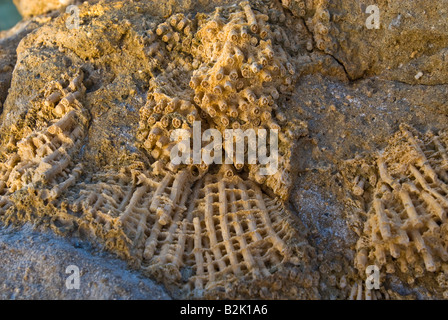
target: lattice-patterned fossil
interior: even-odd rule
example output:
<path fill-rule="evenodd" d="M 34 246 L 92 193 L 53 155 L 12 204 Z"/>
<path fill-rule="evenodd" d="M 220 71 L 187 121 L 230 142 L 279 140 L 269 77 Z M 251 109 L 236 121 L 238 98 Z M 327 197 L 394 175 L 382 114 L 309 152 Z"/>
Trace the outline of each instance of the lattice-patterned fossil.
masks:
<path fill-rule="evenodd" d="M 189 231 L 185 245 L 185 265 L 193 267 L 194 273 L 186 286 L 187 291 L 199 296 L 203 296 L 204 290 L 219 292 L 219 288 L 225 288 L 225 283 L 253 281 L 264 277 L 275 281 L 275 277 L 269 277 L 276 271 L 286 265 L 298 265 L 303 263 L 306 269 L 307 255 L 307 245 L 291 225 L 289 214 L 277 200 L 266 197 L 254 183 L 245 181 L 234 175 L 230 167 L 223 166 L 221 172 L 215 175 L 207 174 L 195 187 L 192 200 L 182 229 Z M 304 271 L 303 278 L 310 277 L 309 270 Z"/>
<path fill-rule="evenodd" d="M 179 227 L 179 223 L 183 218 L 183 214 L 186 209 L 186 202 L 190 192 L 189 188 L 192 182 L 191 173 L 187 170 L 182 170 L 175 175 L 166 171 L 164 176 L 155 176 L 149 173 L 140 173 L 137 177 L 138 181 L 134 192 L 127 206 L 121 214 L 119 218 L 127 235 L 132 241 L 132 248 L 135 256 L 141 260 L 146 264 L 157 265 L 157 269 L 163 269 L 163 265 L 169 264 L 173 264 L 177 266 L 182 262 L 181 257 L 183 248 L 176 245 L 177 239 L 175 233 Z M 167 274 L 163 276 L 167 278 L 174 275 L 169 275 Z"/>
<path fill-rule="evenodd" d="M 7 150 L 6 157 L 0 167 L 0 213 L 4 213 L 19 202 L 22 193 L 27 195 L 20 204 L 22 208 L 33 211 L 32 202 L 38 198 L 52 223 L 65 228 L 77 229 L 80 234 L 104 243 L 107 247 L 133 261 L 148 273 L 183 291 L 183 296 L 208 297 L 317 298 L 317 274 L 309 269 L 313 252 L 297 229 L 303 229 L 280 201 L 287 199 L 293 176 L 291 160 L 296 140 L 307 131 L 305 124 L 289 122 L 281 110 L 298 74 L 291 54 L 308 45 L 298 38 L 288 39 L 285 29 L 302 26 L 303 33 L 308 35 L 302 22 L 291 22 L 291 15 L 276 5 L 256 10 L 245 1 L 238 6 L 219 7 L 213 14 L 173 15 L 161 24 L 149 23 L 145 32 L 129 33 L 135 44 L 141 45 L 142 54 L 150 66 L 145 70 L 151 77 L 147 94 L 147 104 L 141 108 L 138 138 L 140 144 L 151 156 L 152 169 L 142 165 L 117 171 L 113 168 L 91 173 L 92 166 L 82 162 L 82 146 L 89 119 L 88 113 L 81 103 L 86 96 L 81 72 L 72 79 L 50 83 L 31 108 L 23 121 L 16 124 Z M 203 129 L 279 129 L 279 172 L 265 178 L 258 174 L 259 165 L 235 166 L 241 174 L 237 177 L 231 168 L 226 166 L 218 173 L 205 166 L 170 166 L 170 151 L 175 142 L 169 140 L 172 131 L 179 128 L 190 130 L 194 121 L 201 121 Z M 281 199 L 264 194 L 256 182 L 269 188 Z M 85 18 L 93 15 L 87 4 L 81 10 Z M 90 89 L 98 86 L 93 75 L 86 83 Z"/>
<path fill-rule="evenodd" d="M 94 175 L 89 183 L 84 182 L 77 184 L 75 188 L 68 193 L 68 206 L 74 216 L 79 217 L 78 223 L 79 225 L 77 232 L 82 236 L 89 239 L 99 239 L 103 241 L 106 247 L 125 257 L 130 258 L 129 247 L 130 242 L 124 233 L 118 217 L 124 210 L 132 197 L 135 178 L 135 172 L 127 169 L 121 169 L 120 172 L 109 170 Z"/>
<path fill-rule="evenodd" d="M 80 150 L 88 123 L 88 115 L 79 100 L 85 92 L 85 88 L 82 83 L 83 76 L 81 71 L 69 83 L 65 88 L 61 82 L 54 82 L 44 91 L 43 96 L 38 98 L 36 104 L 21 124 L 22 130 L 16 129 L 16 134 L 20 138 L 20 132 L 24 133 L 24 137 L 16 143 L 14 147 L 6 146 L 7 154 L 2 155 L 8 159 L 0 165 L 1 192 L 5 200 L 17 191 L 30 187 L 38 191 L 40 198 L 47 201 L 55 200 L 78 180 L 82 171 L 82 163 L 73 167 L 72 160 L 76 153 Z M 29 128 L 34 125 L 38 128 L 34 131 L 29 132 Z"/>
<path fill-rule="evenodd" d="M 78 185 L 79 192 L 73 192 L 69 199 L 72 203 L 69 207 L 79 219 L 80 232 L 105 240 L 106 245 L 115 252 L 123 253 L 149 274 L 163 281 L 170 287 L 183 288 L 183 294 L 192 295 L 196 298 L 215 295 L 232 296 L 258 296 L 267 298 L 284 297 L 317 297 L 317 292 L 310 289 L 316 281 L 309 268 L 309 255 L 313 253 L 302 236 L 297 233 L 292 223 L 296 223 L 280 202 L 267 196 L 252 182 L 243 180 L 234 174 L 230 166 L 223 166 L 218 174 L 207 174 L 197 182 L 192 192 L 191 187 L 196 179 L 188 169 L 180 170 L 175 174 L 168 171 L 153 173 L 140 169 L 129 171 L 124 169 L 119 173 L 107 172 L 95 175 L 94 181 Z M 268 292 L 262 288 L 271 286 L 275 289 Z M 297 291 L 296 285 L 303 285 L 304 289 Z"/>
<path fill-rule="evenodd" d="M 173 252 L 172 246 L 175 246 L 173 238 L 174 231 L 178 232 L 178 223 L 183 217 L 186 200 L 190 193 L 189 186 L 198 178 L 193 176 L 189 170 L 180 170 L 177 174 L 167 171 L 158 171 L 157 165 L 152 167 L 151 172 L 144 170 L 141 165 L 131 169 L 123 169 L 118 173 L 111 170 L 95 174 L 92 182 L 79 184 L 69 195 L 70 209 L 75 216 L 79 216 L 79 232 L 83 235 L 94 239 L 98 238 L 103 240 L 108 248 L 127 257 L 137 265 L 141 264 L 164 265 L 180 258 L 178 252 Z M 168 274 L 162 276 L 168 278 Z"/>
<path fill-rule="evenodd" d="M 117 173 L 107 172 L 95 175 L 94 181 L 78 185 L 69 198 L 73 215 L 79 217 L 79 228 L 81 233 L 105 240 L 106 246 L 133 261 L 149 274 L 165 282 L 169 287 L 182 288 L 183 295 L 192 295 L 196 298 L 210 296 L 258 296 L 266 298 L 287 297 L 315 298 L 319 294 L 312 288 L 317 280 L 309 269 L 309 260 L 313 252 L 304 239 L 294 228 L 297 223 L 279 201 L 266 196 L 254 183 L 234 176 L 230 166 L 224 166 L 218 174 L 208 174 L 199 180 L 191 191 L 194 178 L 189 170 L 181 170 L 174 174 L 167 171 L 156 174 L 139 169 Z M 272 286 L 274 290 L 263 289 Z M 297 286 L 304 288 L 298 291 Z"/>
<path fill-rule="evenodd" d="M 368 214 L 368 219 L 365 224 L 363 237 L 358 241 L 356 264 L 359 270 L 364 271 L 366 266 L 373 263 L 379 266 L 385 266 L 388 273 L 395 272 L 396 267 L 405 274 L 412 273 L 416 276 L 422 276 L 426 271 L 433 272 L 439 270 L 448 261 L 446 212 L 448 212 L 448 161 L 446 132 L 439 135 L 429 133 L 422 135 L 411 128 L 401 125 L 401 130 L 395 135 L 384 152 L 379 157 L 377 163 L 380 179 L 377 185 Z M 408 281 L 413 281 L 413 277 L 409 276 Z"/>

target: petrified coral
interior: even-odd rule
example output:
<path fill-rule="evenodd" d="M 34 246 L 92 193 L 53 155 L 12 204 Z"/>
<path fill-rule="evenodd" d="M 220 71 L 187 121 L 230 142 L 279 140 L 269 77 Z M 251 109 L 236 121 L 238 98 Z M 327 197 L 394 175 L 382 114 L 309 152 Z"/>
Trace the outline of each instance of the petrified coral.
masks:
<path fill-rule="evenodd" d="M 185 265 L 194 267 L 195 272 L 186 285 L 187 292 L 192 292 L 194 296 L 202 296 L 205 291 L 219 292 L 219 287 L 224 288 L 234 281 L 243 283 L 263 279 L 267 282 L 279 280 L 270 276 L 278 270 L 288 269 L 288 265 L 302 265 L 302 274 L 301 281 L 305 281 L 311 271 L 307 268 L 309 248 L 304 240 L 291 225 L 291 216 L 281 203 L 264 195 L 256 185 L 249 181 L 244 181 L 236 175 L 230 167 L 224 165 L 218 174 L 213 175 L 207 174 L 195 187 L 193 191 L 194 199 L 190 204 L 183 228 L 190 231 L 185 243 L 179 245 L 185 248 Z M 278 288 L 280 296 L 288 296 L 290 292 Z M 313 296 L 310 290 L 309 295 Z"/>
<path fill-rule="evenodd" d="M 60 196 L 79 181 L 83 168 L 82 163 L 74 164 L 74 158 L 81 148 L 89 120 L 88 114 L 79 100 L 83 97 L 85 90 L 83 83 L 83 72 L 79 71 L 70 81 L 52 82 L 33 103 L 33 107 L 28 113 L 23 120 L 18 122 L 9 135 L 9 143 L 3 146 L 4 152 L 2 156 L 7 159 L 0 165 L 0 190 L 1 196 L 0 205 L 0 219 L 6 223 L 30 221 L 37 223 L 45 220 L 56 233 L 63 234 L 74 230 L 76 217 L 69 214 L 64 206 L 60 206 Z"/>
<path fill-rule="evenodd" d="M 163 242 L 161 237 L 167 232 L 173 233 L 177 228 L 177 224 L 183 216 L 181 214 L 186 210 L 185 203 L 187 198 L 190 194 L 189 187 L 193 180 L 188 170 L 179 171 L 176 175 L 169 172 L 163 171 L 156 175 L 157 169 L 153 168 L 152 173 L 144 171 L 141 164 L 135 164 L 131 169 L 123 169 L 119 172 L 109 171 L 95 174 L 91 183 L 82 183 L 76 186 L 77 191 L 72 191 L 69 198 L 71 203 L 69 207 L 79 218 L 79 233 L 90 238 L 103 240 L 107 248 L 123 255 L 138 266 L 150 259 L 153 264 L 157 262 L 165 264 L 171 253 L 165 247 L 173 246 L 173 238 L 168 236 Z"/>
<path fill-rule="evenodd" d="M 199 27 L 192 50 L 197 53 L 204 62 L 213 62 L 213 66 L 199 68 L 193 74 L 190 85 L 195 92 L 195 103 L 212 118 L 216 126 L 222 130 L 228 128 L 238 129 L 257 128 L 271 128 L 277 125 L 272 119 L 272 110 L 280 92 L 286 92 L 292 83 L 295 69 L 289 60 L 288 54 L 279 46 L 275 46 L 273 42 L 273 36 L 268 23 L 269 17 L 253 10 L 248 2 L 241 2 L 242 11 L 226 12 L 227 18 L 218 8 L 212 17 L 199 22 Z"/>
<path fill-rule="evenodd" d="M 446 238 L 446 215 L 448 208 L 447 142 L 446 132 L 436 135 L 430 132 L 425 135 L 420 134 L 410 127 L 401 126 L 401 130 L 395 135 L 384 152 L 379 156 L 377 163 L 380 180 L 378 181 L 368 213 L 368 219 L 365 224 L 363 237 L 358 241 L 356 263 L 357 268 L 362 271 L 370 264 L 375 264 L 381 267 L 385 266 L 387 273 L 394 273 L 397 269 L 408 276 L 408 281 L 415 281 L 411 275 L 417 277 L 422 276 L 426 271 L 435 272 L 445 265 L 448 258 Z"/>
<path fill-rule="evenodd" d="M 191 191 L 192 184 L 196 179 L 188 169 L 179 170 L 176 174 L 165 171 L 157 172 L 153 167 L 152 173 L 141 168 L 116 173 L 110 172 L 95 175 L 95 182 L 76 186 L 81 190 L 72 194 L 73 204 L 68 207 L 79 217 L 79 232 L 104 240 L 109 248 L 125 256 L 148 273 L 162 281 L 171 288 L 182 288 L 183 294 L 198 298 L 220 294 L 226 296 L 294 297 L 301 296 L 305 298 L 317 297 L 318 293 L 311 289 L 315 280 L 309 267 L 310 259 L 314 253 L 302 236 L 296 231 L 297 223 L 279 201 L 268 197 L 253 182 L 241 180 L 230 166 L 223 166 L 219 173 L 206 175 L 199 180 Z M 247 287 L 259 282 L 258 288 L 272 285 L 276 289 L 270 293 Z M 294 289 L 291 280 L 308 288 L 299 294 Z"/>
<path fill-rule="evenodd" d="M 176 98 L 171 98 L 164 94 L 158 93 L 154 93 L 148 97 L 149 99 L 144 107 L 140 109 L 140 123 L 138 136 L 138 140 L 141 141 L 143 146 L 155 160 L 159 160 L 165 163 L 173 171 L 177 171 L 179 165 L 175 166 L 172 162 L 171 156 L 172 148 L 180 141 L 172 140 L 173 131 L 179 129 L 184 129 L 189 136 L 193 136 L 193 123 L 201 120 L 198 109 L 189 101 Z M 205 128 L 201 128 L 201 137 Z"/>
<path fill-rule="evenodd" d="M 83 74 L 81 72 L 72 79 L 65 89 L 60 82 L 53 82 L 44 93 L 44 101 L 35 114 L 31 111 L 21 125 L 21 129 L 15 128 L 18 132 L 10 136 L 10 141 L 7 147 L 13 150 L 2 155 L 8 159 L 1 165 L 2 193 L 5 197 L 30 185 L 41 187 L 41 197 L 46 200 L 54 200 L 71 185 L 75 184 L 82 170 L 82 163 L 72 168 L 72 158 L 74 153 L 80 149 L 88 121 L 88 116 L 79 100 L 84 93 L 85 89 L 82 83 Z M 20 137 L 20 130 L 25 136 L 16 143 L 16 148 L 13 141 Z M 31 124 L 38 130 L 29 132 Z M 41 130 L 37 129 L 42 126 Z"/>
<path fill-rule="evenodd" d="M 339 298 L 350 296 L 351 283 L 358 283 L 359 277 L 342 278 L 348 266 L 328 265 L 328 275 L 310 265 L 314 256 L 300 232 L 303 228 L 286 209 L 292 183 L 301 188 L 298 161 L 317 162 L 312 166 L 300 166 L 304 176 L 313 168 L 321 169 L 318 154 L 327 147 L 317 121 L 304 122 L 310 109 L 320 109 L 304 98 L 307 79 L 301 76 L 318 71 L 327 74 L 345 75 L 343 68 L 330 54 L 334 54 L 337 12 L 330 1 L 282 1 L 285 11 L 279 1 L 221 2 L 225 6 L 208 5 L 208 9 L 180 13 L 173 0 L 169 3 L 108 1 L 80 5 L 81 27 L 75 31 L 64 27 L 67 15 L 56 17 L 25 39 L 17 50 L 19 57 L 5 111 L 2 117 L 3 151 L 0 172 L 0 211 L 6 220 L 14 215 L 25 221 L 45 213 L 54 229 L 76 231 L 122 255 L 147 273 L 166 283 L 179 297 L 264 298 L 316 298 L 322 292 Z M 184 129 L 191 135 L 193 122 L 201 122 L 201 135 L 208 129 L 215 129 L 225 137 L 225 129 L 254 129 L 258 137 L 266 134 L 266 146 L 257 144 L 258 155 L 272 153 L 276 144 L 270 141 L 271 129 L 278 130 L 278 163 L 268 175 L 260 174 L 267 165 L 263 163 L 234 163 L 232 167 L 215 165 L 191 164 L 173 165 L 170 154 L 178 142 L 170 139 L 175 129 Z M 376 168 L 365 164 L 351 176 L 350 187 L 356 197 L 362 198 L 368 209 L 376 196 L 389 208 L 396 208 L 394 200 L 390 204 L 380 191 L 376 192 L 378 176 Z M 304 135 L 313 135 L 312 156 L 300 154 Z M 442 178 L 446 155 L 432 160 L 434 169 Z M 19 89 L 25 73 L 32 81 L 21 98 Z M 59 75 L 67 70 L 84 70 L 71 78 Z M 36 61 L 55 62 L 48 67 L 34 68 Z M 353 293 L 365 295 L 361 285 L 354 285 Z M 44 82 L 49 82 L 43 93 L 35 92 Z M 294 89 L 300 75 L 303 91 Z M 367 222 L 366 229 L 379 227 L 375 223 Z M 371 243 L 359 248 L 373 251 Z M 422 190 L 422 201 L 431 201 Z M 430 212 L 439 210 L 432 201 Z M 333 94 L 335 87 L 331 85 L 326 90 Z M 388 186 L 383 174 L 380 184 Z M 197 7 L 196 1 L 192 1 L 187 7 Z M 439 144 L 447 146 L 441 134 Z M 320 50 L 314 51 L 312 38 Z M 228 153 L 228 147 L 224 143 L 221 149 Z M 407 190 L 412 199 L 417 194 Z M 386 165 L 391 173 L 392 161 Z M 316 98 L 323 92 L 316 89 Z"/>
<path fill-rule="evenodd" d="M 192 180 L 189 170 L 183 170 L 174 175 L 167 172 L 163 177 L 140 173 L 137 177 L 137 185 L 128 205 L 119 217 L 120 221 L 123 225 L 125 232 L 132 241 L 133 248 L 140 256 L 136 257 L 153 264 L 173 264 L 178 266 L 182 259 L 182 248 L 177 245 L 178 240 L 174 234 L 181 220 L 186 209 L 186 202 L 189 195 L 189 187 Z"/>
<path fill-rule="evenodd" d="M 312 30 L 309 30 L 313 33 L 316 46 L 317 48 L 327 53 L 333 53 L 337 49 L 337 45 L 330 35 L 330 27 L 331 29 L 330 20 L 331 17 L 328 8 L 328 1 L 317 1 L 317 6 L 316 4 L 314 16 L 307 21 L 307 26 Z"/>
<path fill-rule="evenodd" d="M 283 6 L 287 8 L 293 12 L 296 16 L 304 17 L 306 15 L 307 11 L 312 9 L 310 4 L 312 3 L 310 1 L 300 0 L 282 0 L 281 2 Z"/>
<path fill-rule="evenodd" d="M 295 44 L 287 43 L 284 28 L 269 23 L 270 19 L 286 21 L 276 16 L 284 14 L 281 8 L 265 10 L 266 14 L 253 9 L 248 2 L 242 2 L 239 6 L 227 7 L 218 7 L 212 15 L 200 14 L 193 18 L 182 14 L 173 15 L 147 32 L 148 40 L 151 44 L 148 53 L 153 59 L 155 70 L 162 65 L 167 65 L 165 72 L 186 81 L 189 87 L 176 83 L 161 75 L 151 80 L 147 103 L 140 111 L 140 125 L 138 137 L 142 146 L 155 159 L 163 161 L 171 171 L 176 171 L 180 166 L 170 164 L 170 152 L 177 142 L 169 140 L 173 130 L 181 128 L 191 133 L 193 121 L 201 121 L 203 131 L 210 127 L 219 130 L 224 137 L 225 129 L 241 130 L 245 134 L 247 129 L 273 129 L 278 131 L 279 136 L 278 159 L 271 173 L 263 175 L 259 170 L 265 167 L 259 163 L 244 165 L 233 160 L 236 169 L 249 171 L 250 178 L 263 185 L 274 194 L 286 200 L 292 185 L 293 166 L 291 163 L 296 147 L 295 141 L 307 132 L 305 123 L 287 122 L 277 103 L 281 103 L 282 94 L 290 92 L 297 76 L 294 59 L 289 55 L 288 50 L 297 52 L 307 47 L 307 40 L 293 39 Z M 164 50 L 178 62 L 175 68 L 159 51 Z M 294 22 L 305 36 L 307 31 L 301 22 Z M 221 150 L 229 154 L 234 154 L 224 143 Z M 294 28 L 291 21 L 287 19 L 286 24 Z M 267 147 L 275 148 L 267 141 Z M 248 146 L 244 155 L 247 159 Z M 265 155 L 270 151 L 265 147 Z"/>
<path fill-rule="evenodd" d="M 10 133 L 3 127 L 4 152 L 0 170 L 0 210 L 3 221 L 22 221 L 45 216 L 50 226 L 60 233 L 70 230 L 82 236 L 99 242 L 173 288 L 182 289 L 180 296 L 205 297 L 216 295 L 223 297 L 316 298 L 319 294 L 316 289 L 317 276 L 310 268 L 313 251 L 296 228 L 301 228 L 281 202 L 288 197 L 294 169 L 290 162 L 296 147 L 295 141 L 307 132 L 306 123 L 285 118 L 282 111 L 285 96 L 291 92 L 298 75 L 291 52 L 306 51 L 308 34 L 302 22 L 292 22 L 279 6 L 256 10 L 246 1 L 237 6 L 220 7 L 210 14 L 173 14 L 163 21 L 156 19 L 147 23 L 144 32 L 131 32 L 130 43 L 141 48 L 142 68 L 150 77 L 144 87 L 146 100 L 138 99 L 139 125 L 133 132 L 142 153 L 124 163 L 128 166 L 118 170 L 114 166 L 102 167 L 85 161 L 84 154 L 92 151 L 92 143 L 83 141 L 89 126 L 94 125 L 107 102 L 92 104 L 90 98 L 102 90 L 97 70 L 89 64 L 70 68 L 71 77 L 65 75 L 58 81 L 49 81 L 44 89 L 17 118 L 8 119 L 12 124 Z M 206 129 L 215 129 L 224 135 L 226 129 L 274 129 L 278 131 L 278 159 L 273 172 L 264 176 L 259 173 L 266 163 L 228 166 L 209 166 L 203 163 L 175 165 L 171 162 L 171 152 L 178 141 L 171 139 L 176 129 L 184 129 L 191 136 L 194 122 L 201 122 L 201 137 Z M 81 18 L 85 20 L 103 10 L 100 4 L 90 7 L 85 3 L 80 9 Z M 300 28 L 300 36 L 288 40 L 284 27 Z M 267 157 L 273 146 L 267 137 L 266 146 L 259 146 Z M 93 37 L 83 32 L 73 40 Z M 63 51 L 74 43 L 63 43 L 58 50 Z M 122 30 L 129 28 L 130 22 L 124 20 Z M 270 24 L 270 20 L 281 21 L 282 25 Z M 56 43 L 67 37 L 57 37 Z"/>
<path fill-rule="evenodd" d="M 120 172 L 110 171 L 95 174 L 89 183 L 83 182 L 77 184 L 75 188 L 68 193 L 68 206 L 74 216 L 79 217 L 78 222 L 79 226 L 77 232 L 82 236 L 89 239 L 98 239 L 102 240 L 107 248 L 114 251 L 120 255 L 130 258 L 129 247 L 130 242 L 123 231 L 122 226 L 118 218 L 128 204 L 132 195 L 133 187 L 134 173 L 126 169 L 122 169 Z"/>
<path fill-rule="evenodd" d="M 269 163 L 262 165 L 257 164 L 253 165 L 248 165 L 249 169 L 249 177 L 254 181 L 266 187 L 265 190 L 272 193 L 285 201 L 288 199 L 293 183 L 293 178 L 297 172 L 297 152 L 299 152 L 299 147 L 297 140 L 306 135 L 308 131 L 307 126 L 304 122 L 295 120 L 287 121 L 282 120 L 280 123 L 285 123 L 287 128 L 282 131 L 278 131 L 278 150 L 277 159 L 273 159 L 278 163 Z M 258 145 L 258 154 L 267 154 L 266 146 L 262 145 Z M 270 148 L 269 152 L 272 158 L 274 150 L 274 145 L 267 144 Z M 259 170 L 264 170 L 268 174 L 261 175 Z"/>

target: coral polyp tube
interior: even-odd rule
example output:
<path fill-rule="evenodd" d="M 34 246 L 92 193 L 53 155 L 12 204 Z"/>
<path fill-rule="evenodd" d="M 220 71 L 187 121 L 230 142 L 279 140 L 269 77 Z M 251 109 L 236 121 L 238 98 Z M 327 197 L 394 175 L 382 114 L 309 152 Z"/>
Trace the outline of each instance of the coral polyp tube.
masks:
<path fill-rule="evenodd" d="M 253 33 L 257 33 L 259 31 L 259 27 L 254 13 L 251 8 L 248 2 L 246 1 L 245 1 L 240 4 L 244 10 L 250 29 Z"/>

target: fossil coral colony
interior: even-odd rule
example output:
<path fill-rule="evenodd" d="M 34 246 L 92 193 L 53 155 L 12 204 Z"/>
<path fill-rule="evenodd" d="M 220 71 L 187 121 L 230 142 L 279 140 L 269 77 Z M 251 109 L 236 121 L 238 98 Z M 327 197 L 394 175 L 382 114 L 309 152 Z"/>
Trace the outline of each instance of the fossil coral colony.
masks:
<path fill-rule="evenodd" d="M 282 10 L 258 11 L 245 1 L 238 6 L 220 7 L 210 14 L 185 15 L 175 13 L 146 32 L 147 53 L 151 58 L 153 68 L 164 71 L 151 79 L 146 101 L 141 107 L 136 140 L 139 146 L 152 159 L 149 163 L 137 162 L 119 170 L 109 167 L 100 172 L 91 172 L 81 159 L 91 121 L 91 113 L 85 106 L 86 89 L 83 69 L 48 84 L 33 101 L 33 106 L 25 118 L 14 126 L 1 163 L 1 187 L 0 214 L 6 223 L 22 221 L 45 222 L 58 233 L 75 232 L 94 241 L 99 241 L 149 275 L 161 281 L 179 297 L 212 297 L 317 298 L 317 274 L 312 270 L 310 262 L 315 253 L 307 243 L 303 228 L 284 203 L 292 186 L 291 159 L 296 138 L 306 133 L 306 124 L 290 121 L 288 130 L 280 130 L 288 121 L 281 116 L 282 95 L 290 93 L 298 75 L 291 57 L 281 43 L 286 40 L 282 26 L 270 24 L 271 19 L 286 20 Z M 242 165 L 173 165 L 170 161 L 170 153 L 176 142 L 170 139 L 174 130 L 183 129 L 191 131 L 195 122 L 201 122 L 203 130 L 213 128 L 223 133 L 227 129 L 279 129 L 279 172 L 269 177 L 258 175 L 260 167 L 256 164 Z M 184 83 L 169 80 L 182 77 L 181 71 L 185 69 Z M 34 210 L 25 209 L 31 202 Z"/>
<path fill-rule="evenodd" d="M 2 118 L 0 166 L 0 222 L 8 224 L 30 223 L 50 228 L 58 234 L 80 236 L 118 255 L 146 275 L 159 281 L 177 298 L 207 298 L 320 299 L 322 292 L 337 290 L 337 297 L 353 299 L 388 299 L 402 296 L 389 288 L 373 289 L 365 283 L 368 268 L 375 266 L 384 274 L 405 278 L 408 285 L 425 276 L 437 274 L 439 287 L 448 287 L 448 152 L 448 131 L 422 133 L 409 125 L 402 125 L 395 135 L 384 139 L 384 150 L 371 152 L 368 157 L 338 163 L 348 209 L 344 216 L 354 220 L 356 236 L 343 261 L 323 261 L 315 243 L 326 242 L 309 233 L 313 222 L 322 231 L 323 221 L 304 222 L 292 209 L 293 188 L 298 187 L 300 161 L 314 161 L 323 151 L 313 145 L 310 157 L 303 146 L 318 142 L 310 138 L 307 110 L 295 106 L 297 88 L 304 77 L 328 62 L 327 73 L 347 80 L 347 70 L 338 62 L 336 35 L 346 31 L 335 28 L 334 5 L 328 0 L 236 1 L 182 13 L 170 4 L 163 14 L 152 14 L 154 2 L 108 0 L 79 5 L 81 24 L 76 32 L 66 28 L 63 14 L 24 38 L 18 49 L 18 63 L 13 76 L 19 79 L 26 62 L 35 67 L 31 58 L 36 46 L 40 48 L 55 46 L 65 72 L 60 75 L 58 63 L 45 65 L 52 80 L 37 88 L 30 88 L 32 98 L 26 104 L 26 112 L 11 112 Z M 192 137 L 199 122 L 201 137 L 210 129 L 224 137 L 231 130 L 252 131 L 260 134 L 276 132 L 279 141 L 258 147 L 258 153 L 272 154 L 277 146 L 278 170 L 267 175 L 261 174 L 266 164 L 236 162 L 231 145 L 222 142 L 214 151 L 229 154 L 233 163 L 172 162 L 172 154 L 180 142 L 172 137 L 181 129 Z M 140 69 L 122 71 L 128 66 L 130 51 Z M 136 85 L 123 94 L 124 87 L 141 76 L 145 85 Z M 129 20 L 117 21 L 114 11 L 140 21 L 134 25 Z M 198 152 L 210 151 L 202 140 Z M 127 121 L 125 131 L 119 124 L 122 117 Z M 250 145 L 242 153 L 248 159 Z M 104 135 L 112 127 L 116 132 Z M 340 112 L 332 105 L 333 114 Z"/>

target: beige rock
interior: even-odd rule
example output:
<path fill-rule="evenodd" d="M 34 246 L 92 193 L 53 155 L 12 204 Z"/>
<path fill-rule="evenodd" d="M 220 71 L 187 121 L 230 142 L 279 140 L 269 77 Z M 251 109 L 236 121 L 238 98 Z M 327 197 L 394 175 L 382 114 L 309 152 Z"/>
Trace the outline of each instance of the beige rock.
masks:
<path fill-rule="evenodd" d="M 24 17 L 28 17 L 40 15 L 49 12 L 49 11 L 63 8 L 75 2 L 75 0 L 17 0 L 13 0 L 13 1 L 17 8 L 20 14 Z"/>

